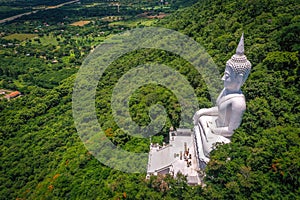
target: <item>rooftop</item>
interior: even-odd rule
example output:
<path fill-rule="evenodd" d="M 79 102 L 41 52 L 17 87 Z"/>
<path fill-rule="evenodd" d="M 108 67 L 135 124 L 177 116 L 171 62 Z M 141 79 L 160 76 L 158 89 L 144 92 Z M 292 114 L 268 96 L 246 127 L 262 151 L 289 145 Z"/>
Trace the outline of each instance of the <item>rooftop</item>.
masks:
<path fill-rule="evenodd" d="M 170 131 L 170 140 L 168 145 L 161 146 L 157 144 L 151 144 L 150 148 L 147 173 L 149 177 L 150 175 L 165 174 L 170 173 L 175 177 L 179 172 L 187 176 L 188 184 L 200 184 L 200 180 L 198 174 L 199 167 L 198 166 L 196 155 L 194 147 L 194 136 L 193 132 L 189 129 L 178 129 L 175 131 Z"/>
<path fill-rule="evenodd" d="M 6 95 L 5 94 L 5 98 L 9 99 L 14 98 L 22 94 L 18 91 L 15 91 L 10 93 Z"/>

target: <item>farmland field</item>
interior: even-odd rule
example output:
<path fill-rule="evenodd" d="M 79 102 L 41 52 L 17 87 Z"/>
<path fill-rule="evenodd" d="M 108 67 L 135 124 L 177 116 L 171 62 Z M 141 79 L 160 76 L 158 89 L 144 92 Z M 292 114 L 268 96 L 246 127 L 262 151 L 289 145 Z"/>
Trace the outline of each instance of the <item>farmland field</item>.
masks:
<path fill-rule="evenodd" d="M 37 34 L 23 34 L 15 33 L 4 37 L 4 39 L 10 40 L 14 40 L 15 39 L 21 41 L 28 39 L 30 39 L 34 38 L 38 36 Z"/>
<path fill-rule="evenodd" d="M 69 25 L 76 26 L 83 26 L 88 24 L 92 21 L 84 20 L 80 20 L 82 21 L 78 21 L 71 24 Z"/>
<path fill-rule="evenodd" d="M 46 45 L 50 45 L 50 44 L 54 45 L 58 45 L 57 37 L 58 38 L 61 40 L 63 40 L 62 38 L 58 36 L 55 36 L 52 34 L 47 35 L 49 36 L 45 35 L 43 37 L 39 37 L 39 42 L 34 40 L 31 42 L 34 44 L 41 44 L 45 46 Z"/>
<path fill-rule="evenodd" d="M 137 26 L 140 25 L 146 26 L 150 26 L 154 23 L 157 22 L 157 19 L 143 19 L 139 18 L 141 19 L 134 19 L 130 20 L 120 21 L 111 22 L 109 25 L 110 27 L 117 26 L 124 26 L 132 28 Z"/>

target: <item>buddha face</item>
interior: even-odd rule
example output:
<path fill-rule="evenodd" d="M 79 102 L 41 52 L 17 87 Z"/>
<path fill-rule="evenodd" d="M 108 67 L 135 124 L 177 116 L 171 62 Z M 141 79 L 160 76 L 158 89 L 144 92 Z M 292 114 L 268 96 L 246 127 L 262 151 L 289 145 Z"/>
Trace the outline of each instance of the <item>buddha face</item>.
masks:
<path fill-rule="evenodd" d="M 224 82 L 224 86 L 227 90 L 232 92 L 236 92 L 240 91 L 243 81 L 243 75 L 241 74 L 237 74 L 233 71 L 232 67 L 228 66 L 227 65 L 225 69 L 224 76 L 223 75 L 222 79 Z"/>

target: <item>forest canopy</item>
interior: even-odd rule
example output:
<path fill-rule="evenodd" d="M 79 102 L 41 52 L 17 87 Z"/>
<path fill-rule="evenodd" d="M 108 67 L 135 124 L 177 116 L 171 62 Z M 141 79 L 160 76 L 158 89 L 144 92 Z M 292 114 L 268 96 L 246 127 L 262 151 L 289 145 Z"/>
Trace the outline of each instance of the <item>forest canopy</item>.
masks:
<path fill-rule="evenodd" d="M 300 128 L 300 71 L 299 66 L 300 36 L 300 4 L 293 0 L 280 1 L 250 0 L 242 1 L 202 0 L 190 6 L 183 8 L 152 24 L 179 31 L 191 37 L 205 47 L 222 73 L 226 62 L 234 53 L 241 34 L 245 34 L 245 53 L 253 67 L 250 75 L 242 89 L 247 101 L 247 108 L 240 128 L 236 130 L 231 143 L 218 147 L 212 154 L 206 169 L 205 187 L 187 185 L 185 177 L 180 175 L 176 178 L 157 176 L 145 181 L 145 174 L 128 174 L 109 168 L 101 163 L 85 148 L 76 131 L 72 114 L 72 92 L 77 70 L 90 51 L 109 34 L 113 34 L 129 29 L 129 26 L 109 26 L 109 22 L 98 21 L 93 18 L 94 22 L 83 27 L 67 27 L 66 24 L 73 22 L 71 17 L 62 22 L 45 25 L 35 20 L 27 24 L 28 18 L 19 20 L 26 25 L 24 30 L 33 32 L 35 27 L 42 26 L 37 32 L 40 36 L 20 42 L 1 38 L 1 44 L 6 46 L 1 49 L 0 87 L 13 90 L 19 90 L 25 95 L 9 101 L 4 99 L 0 100 L 0 163 L 0 199 L 196 199 L 297 199 L 300 195 L 299 187 L 300 179 L 299 140 Z M 128 151 L 137 152 L 148 152 L 150 143 L 149 139 L 135 138 L 123 132 L 115 123 L 111 114 L 110 103 L 111 92 L 118 79 L 131 68 L 147 62 L 163 63 L 175 69 L 185 76 L 194 88 L 200 107 L 207 107 L 212 105 L 206 85 L 202 79 L 185 60 L 169 52 L 157 50 L 146 49 L 129 53 L 112 64 L 104 77 L 99 81 L 95 103 L 99 121 L 104 128 L 106 136 L 115 144 Z M 158 102 L 168 109 L 168 121 L 159 135 L 152 139 L 157 142 L 167 141 L 168 129 L 172 126 L 177 127 L 180 113 L 178 101 L 172 92 L 162 86 L 150 84 L 140 88 L 132 97 L 129 104 L 132 118 L 140 124 L 149 124 L 148 108 Z M 20 28 L 12 23 L 0 28 L 7 32 L 20 32 Z M 52 40 L 46 44 L 45 38 Z M 139 8 L 131 13 L 140 12 Z M 14 27 L 11 31 L 6 27 Z M 14 47 L 7 44 L 14 43 Z"/>

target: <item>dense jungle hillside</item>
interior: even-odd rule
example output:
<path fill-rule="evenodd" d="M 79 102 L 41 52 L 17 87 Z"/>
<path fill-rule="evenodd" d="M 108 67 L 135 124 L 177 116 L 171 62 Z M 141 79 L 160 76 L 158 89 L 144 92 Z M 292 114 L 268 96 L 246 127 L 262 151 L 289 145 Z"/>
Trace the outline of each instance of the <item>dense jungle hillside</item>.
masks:
<path fill-rule="evenodd" d="M 46 27 L 45 30 L 53 31 L 58 38 L 55 43 L 48 44 L 49 50 L 32 51 L 42 43 L 33 40 L 24 42 L 24 55 L 20 58 L 14 54 L 16 49 L 11 48 L 11 52 L 0 53 L 1 61 L 5 61 L 5 71 L 2 64 L 0 87 L 15 90 L 20 90 L 24 96 L 8 101 L 2 97 L 0 103 L 0 199 L 227 199 L 298 199 L 300 195 L 300 138 L 300 63 L 299 59 L 300 43 L 300 3 L 295 0 L 280 1 L 250 0 L 227 1 L 219 0 L 200 0 L 189 7 L 183 8 L 152 24 L 176 30 L 191 37 L 202 45 L 212 57 L 222 73 L 226 62 L 235 52 L 241 33 L 245 34 L 245 54 L 252 64 L 251 74 L 242 89 L 247 101 L 247 107 L 241 126 L 236 130 L 231 143 L 220 146 L 212 152 L 211 159 L 206 168 L 205 187 L 187 185 L 185 177 L 180 175 L 175 179 L 168 176 L 153 177 L 149 180 L 145 179 L 146 174 L 128 174 L 107 167 L 94 158 L 81 141 L 76 131 L 72 114 L 72 95 L 76 72 L 93 45 L 104 40 L 92 41 L 84 37 L 90 46 L 81 43 L 69 36 L 72 30 L 80 30 L 75 27 L 65 31 L 71 41 L 70 45 L 62 43 L 63 34 L 59 35 L 60 27 L 56 28 Z M 137 152 L 148 152 L 150 140 L 132 137 L 121 131 L 118 126 L 114 123 L 110 107 L 110 100 L 112 91 L 119 78 L 129 70 L 141 64 L 151 62 L 162 63 L 175 69 L 186 77 L 194 88 L 197 95 L 200 107 L 212 106 L 207 89 L 200 75 L 183 59 L 172 53 L 160 50 L 145 49 L 126 54 L 110 66 L 98 85 L 96 99 L 97 115 L 107 137 L 115 144 L 128 151 Z M 172 91 L 158 85 L 151 84 L 140 88 L 134 94 L 130 103 L 130 108 L 132 119 L 142 125 L 149 124 L 148 108 L 152 105 L 158 103 L 165 106 L 169 117 L 161 133 L 153 138 L 153 142 L 169 141 L 167 137 L 169 126 L 178 126 L 180 106 Z M 87 25 L 79 35 L 86 33 L 93 35 L 93 31 L 99 31 L 104 27 L 115 33 L 132 27 L 123 26 L 115 32 L 108 25 L 96 22 Z M 55 44 L 72 51 L 72 56 L 67 55 L 69 60 L 60 59 L 65 53 L 58 54 Z M 47 73 L 50 69 L 53 80 L 48 80 Z M 50 53 L 54 54 L 49 61 L 44 58 Z M 27 56 L 27 51 L 31 51 L 33 57 Z M 59 63 L 51 63 L 55 58 Z M 22 68 L 17 65 L 23 62 Z M 139 23 L 138 27 L 144 26 Z"/>

